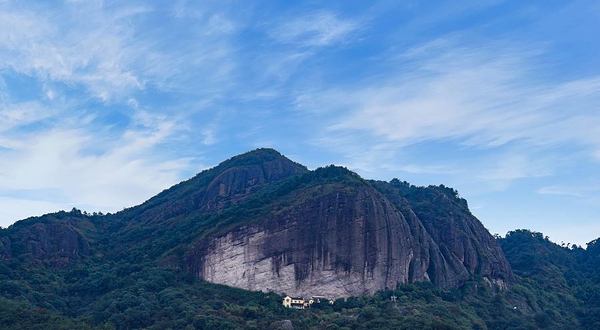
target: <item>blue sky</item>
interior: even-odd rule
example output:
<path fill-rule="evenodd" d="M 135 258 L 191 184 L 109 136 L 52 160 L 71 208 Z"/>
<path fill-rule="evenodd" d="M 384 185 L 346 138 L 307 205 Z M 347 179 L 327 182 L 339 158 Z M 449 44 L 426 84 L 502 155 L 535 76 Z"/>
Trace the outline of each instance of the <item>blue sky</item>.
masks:
<path fill-rule="evenodd" d="M 388 180 L 395 177 L 420 185 L 444 183 L 457 189 L 468 201 L 473 212 L 491 232 L 503 234 L 518 227 L 542 231 L 557 242 L 585 243 L 600 236 L 600 35 L 600 4 L 596 1 L 354 1 L 120 1 L 0 1 L 0 227 L 29 216 L 75 207 L 90 211 L 116 211 L 139 203 L 173 184 L 238 153 L 259 147 L 272 147 L 310 168 L 331 164 L 344 165 L 367 178 Z"/>

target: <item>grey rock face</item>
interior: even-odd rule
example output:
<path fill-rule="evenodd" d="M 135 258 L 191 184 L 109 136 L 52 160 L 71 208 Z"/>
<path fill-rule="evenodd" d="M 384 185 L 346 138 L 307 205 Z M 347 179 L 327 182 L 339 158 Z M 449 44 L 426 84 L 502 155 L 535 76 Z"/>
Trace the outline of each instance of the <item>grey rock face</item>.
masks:
<path fill-rule="evenodd" d="M 470 213 L 464 199 L 452 198 L 444 194 L 438 194 L 430 202 L 410 212 L 421 222 L 426 230 L 437 244 L 443 256 L 454 264 L 465 270 L 467 275 L 477 275 L 488 278 L 500 288 L 504 288 L 508 282 L 512 281 L 512 273 L 511 268 L 499 244 L 479 220 Z M 411 201 L 401 198 L 385 195 L 397 204 L 401 204 L 400 209 L 410 208 Z M 441 279 L 432 279 L 433 282 L 445 286 L 456 286 L 458 283 L 440 283 Z M 420 203 L 413 200 L 412 203 Z"/>
<path fill-rule="evenodd" d="M 286 159 L 282 158 L 256 165 L 245 166 L 232 168 L 225 171 L 215 178 L 209 185 L 205 194 L 198 203 L 202 211 L 214 211 L 218 212 L 229 206 L 236 204 L 264 185 L 282 180 L 292 175 L 300 173 L 301 169 L 294 163 Z"/>
<path fill-rule="evenodd" d="M 421 281 L 430 281 L 442 287 L 455 287 L 463 283 L 473 274 L 504 280 L 510 276 L 509 264 L 491 265 L 495 260 L 506 261 L 490 234 L 477 222 L 470 223 L 478 248 L 470 239 L 452 229 L 437 229 L 430 226 L 429 230 L 412 210 L 406 208 L 403 212 L 379 192 L 366 184 L 352 191 L 334 189 L 328 194 L 304 201 L 286 210 L 264 218 L 250 225 L 241 226 L 223 235 L 206 239 L 195 245 L 188 257 L 188 268 L 198 276 L 208 281 L 253 290 L 271 291 L 301 296 L 324 295 L 333 299 L 346 296 L 370 294 L 383 289 L 393 289 L 399 284 Z M 502 273 L 496 270 L 506 266 Z"/>

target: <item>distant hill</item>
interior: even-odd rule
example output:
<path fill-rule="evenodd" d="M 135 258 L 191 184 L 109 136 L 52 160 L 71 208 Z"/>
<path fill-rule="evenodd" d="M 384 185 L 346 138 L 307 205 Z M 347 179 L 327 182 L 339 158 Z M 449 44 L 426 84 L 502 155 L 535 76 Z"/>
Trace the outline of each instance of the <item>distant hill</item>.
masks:
<path fill-rule="evenodd" d="M 469 211 L 467 203 L 454 189 L 443 186 L 416 187 L 396 179 L 389 182 L 366 180 L 344 168 L 331 165 L 311 171 L 271 149 L 258 149 L 230 159 L 164 191 L 140 205 L 112 214 L 88 214 L 75 209 L 26 219 L 0 231 L 0 326 L 14 328 L 62 325 L 66 328 L 118 328 L 195 329 L 266 328 L 276 321 L 294 318 L 292 325 L 311 328 L 365 328 L 373 322 L 396 329 L 400 323 L 418 328 L 459 328 L 504 329 L 519 322 L 523 329 L 551 327 L 574 328 L 595 326 L 598 302 L 599 244 L 591 242 L 588 249 L 559 247 L 535 232 L 516 231 L 497 241 Z M 283 309 L 279 300 L 282 294 L 327 297 L 337 303 L 302 312 Z M 391 295 L 401 298 L 395 302 L 388 301 Z"/>

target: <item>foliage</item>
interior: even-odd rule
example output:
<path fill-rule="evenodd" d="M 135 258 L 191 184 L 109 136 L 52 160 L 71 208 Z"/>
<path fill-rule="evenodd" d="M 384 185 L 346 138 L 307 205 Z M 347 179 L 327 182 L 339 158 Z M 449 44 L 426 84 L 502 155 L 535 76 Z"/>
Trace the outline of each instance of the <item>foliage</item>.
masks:
<path fill-rule="evenodd" d="M 509 289 L 499 291 L 485 278 L 473 278 L 458 289 L 442 289 L 429 283 L 402 284 L 395 289 L 368 296 L 337 299 L 332 306 L 326 300 L 306 310 L 285 309 L 281 304 L 282 297 L 273 293 L 253 292 L 205 282 L 184 271 L 157 266 L 163 261 L 174 256 L 181 258 L 186 248 L 203 237 L 225 232 L 236 226 L 260 220 L 274 213 L 292 209 L 305 200 L 336 192 L 350 195 L 370 185 L 389 198 L 401 211 L 408 206 L 428 225 L 439 226 L 458 217 L 471 217 L 467 203 L 454 189 L 444 186 L 417 187 L 396 179 L 390 182 L 366 181 L 344 167 L 330 166 L 310 171 L 298 164 L 298 174 L 255 191 L 239 203 L 229 205 L 219 212 L 200 212 L 190 196 L 204 193 L 212 180 L 229 169 L 273 161 L 283 156 L 271 149 L 261 149 L 231 159 L 159 194 L 142 205 L 114 214 L 89 214 L 76 209 L 28 219 L 0 231 L 0 328 L 22 329 L 267 329 L 276 321 L 291 320 L 296 328 L 309 329 L 600 329 L 600 240 L 590 242 L 585 250 L 576 246 L 558 246 L 541 234 L 525 230 L 516 230 L 503 238 L 497 237 L 514 271 L 516 279 Z M 89 242 L 89 251 L 67 259 L 62 249 L 41 259 L 25 238 L 42 233 L 44 228 L 67 229 L 71 239 Z M 59 245 L 70 239 L 66 237 L 48 237 L 45 243 Z"/>
<path fill-rule="evenodd" d="M 399 286 L 396 290 L 380 292 L 373 296 L 357 297 L 336 300 L 334 304 L 323 303 L 308 310 L 301 311 L 283 308 L 281 304 L 282 297 L 273 293 L 252 292 L 204 282 L 180 271 L 126 261 L 116 262 L 91 258 L 65 269 L 51 269 L 17 262 L 0 264 L 0 324 L 2 328 L 29 329 L 42 328 L 59 329 L 264 329 L 274 322 L 289 319 L 297 328 L 318 329 L 564 329 L 594 328 L 599 324 L 600 288 L 595 281 L 582 280 L 590 272 L 578 262 L 590 259 L 585 250 L 562 248 L 536 233 L 516 230 L 500 240 L 519 279 L 511 289 L 498 292 L 483 279 L 473 279 L 459 289 L 444 290 L 426 282 Z M 522 260 L 536 257 L 539 261 L 528 263 Z M 389 301 L 392 295 L 397 296 L 397 302 Z M 561 271 L 565 278 L 556 278 Z M 539 255 L 531 255 L 532 251 L 538 251 Z"/>

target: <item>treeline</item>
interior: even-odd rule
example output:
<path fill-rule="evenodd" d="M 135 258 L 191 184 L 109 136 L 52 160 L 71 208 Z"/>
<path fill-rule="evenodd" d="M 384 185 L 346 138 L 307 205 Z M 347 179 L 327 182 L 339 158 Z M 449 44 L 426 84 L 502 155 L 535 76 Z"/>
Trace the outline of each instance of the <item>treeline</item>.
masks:
<path fill-rule="evenodd" d="M 585 268 L 598 260 L 585 250 L 561 247 L 534 233 L 526 231 L 515 231 L 500 241 L 513 265 L 518 280 L 510 290 L 499 292 L 483 279 L 473 279 L 459 289 L 444 290 L 425 282 L 400 286 L 397 290 L 381 292 L 372 296 L 339 299 L 332 305 L 325 302 L 303 311 L 288 309 L 281 306 L 281 296 L 271 293 L 252 292 L 204 282 L 179 271 L 126 261 L 114 262 L 92 258 L 68 268 L 51 270 L 16 260 L 0 266 L 0 328 L 15 329 L 267 329 L 277 321 L 290 320 L 296 329 L 583 329 L 599 328 L 600 289 L 593 278 L 598 273 Z"/>
<path fill-rule="evenodd" d="M 275 186 L 257 195 L 248 203 L 230 208 L 217 217 L 193 218 L 183 220 L 178 227 L 160 231 L 130 230 L 126 238 L 141 244 L 111 255 L 101 253 L 112 250 L 103 245 L 120 243 L 106 236 L 96 242 L 97 248 L 80 260 L 61 268 L 48 267 L 32 261 L 26 254 L 0 261 L 0 329 L 267 329 L 276 322 L 289 319 L 297 329 L 568 329 L 600 329 L 600 241 L 591 242 L 586 250 L 576 246 L 558 246 L 541 234 L 525 230 L 518 230 L 498 239 L 514 271 L 516 279 L 510 290 L 498 292 L 483 279 L 475 278 L 459 289 L 444 290 L 427 283 L 400 286 L 397 290 L 384 292 L 371 296 L 337 300 L 334 305 L 322 304 L 301 312 L 281 307 L 281 295 L 253 292 L 203 282 L 187 273 L 155 266 L 152 256 L 187 239 L 185 233 L 201 232 L 210 225 L 241 217 L 252 209 L 261 212 L 272 196 L 290 194 L 299 185 L 308 184 L 306 179 Z M 350 181 L 357 179 L 343 168 L 329 167 L 318 172 L 317 179 L 309 183 L 327 187 L 329 178 L 341 176 Z M 62 221 L 80 215 L 77 210 L 34 219 L 40 222 Z M 432 191 L 408 187 L 405 193 L 407 199 Z M 450 202 L 461 203 L 461 199 L 445 187 L 439 187 L 440 192 L 451 197 Z M 5 235 L 18 228 L 1 231 Z M 407 185 L 397 182 L 398 190 Z M 390 301 L 391 296 L 397 297 L 397 301 Z"/>

